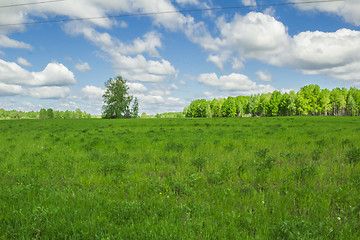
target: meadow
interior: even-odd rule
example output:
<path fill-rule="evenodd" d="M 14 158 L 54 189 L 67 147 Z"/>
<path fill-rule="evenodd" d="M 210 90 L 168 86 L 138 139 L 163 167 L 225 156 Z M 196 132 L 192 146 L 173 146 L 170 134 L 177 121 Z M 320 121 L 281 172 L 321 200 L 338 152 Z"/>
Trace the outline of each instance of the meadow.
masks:
<path fill-rule="evenodd" d="M 270 118 L 161 119 L 122 119 L 118 120 L 88 119 L 12 120 L 0 121 L 0 239 L 357 239 L 360 234 L 360 117 L 274 117 Z"/>

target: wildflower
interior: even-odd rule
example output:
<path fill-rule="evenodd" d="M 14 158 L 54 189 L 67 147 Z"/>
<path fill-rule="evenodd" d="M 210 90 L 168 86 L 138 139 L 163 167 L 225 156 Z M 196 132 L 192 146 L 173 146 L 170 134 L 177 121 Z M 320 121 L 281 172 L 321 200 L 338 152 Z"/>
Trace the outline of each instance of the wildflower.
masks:
<path fill-rule="evenodd" d="M 166 197 L 169 198 L 169 196 Z"/>
<path fill-rule="evenodd" d="M 266 204 L 264 203 L 266 202 L 262 201 L 263 204 Z"/>
<path fill-rule="evenodd" d="M 163 192 L 158 193 L 161 195 L 162 193 Z"/>
<path fill-rule="evenodd" d="M 340 221 L 342 219 L 339 217 L 336 218 Z"/>

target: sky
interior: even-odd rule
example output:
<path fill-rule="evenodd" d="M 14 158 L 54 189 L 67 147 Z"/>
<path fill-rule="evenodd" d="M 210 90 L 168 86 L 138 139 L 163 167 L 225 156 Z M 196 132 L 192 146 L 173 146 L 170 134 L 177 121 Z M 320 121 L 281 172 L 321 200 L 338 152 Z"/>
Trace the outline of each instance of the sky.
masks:
<path fill-rule="evenodd" d="M 204 98 L 210 100 L 215 98 L 273 92 L 275 90 L 286 92 L 299 89 L 307 84 L 318 84 L 321 88 L 352 87 L 360 86 L 360 0 L 353 0 L 270 6 L 272 4 L 309 2 L 309 0 L 204 0 L 67 0 L 43 3 L 50 0 L 0 0 L 0 107 L 7 110 L 38 111 L 43 107 L 62 111 L 80 109 L 94 115 L 100 115 L 103 103 L 102 96 L 105 90 L 104 82 L 121 75 L 128 83 L 130 94 L 139 99 L 140 112 L 151 114 L 182 111 L 192 100 Z M 218 9 L 216 10 L 183 12 L 179 9 Z M 59 20 L 84 19 L 88 20 L 66 21 Z M 35 24 L 22 24 L 40 22 Z"/>

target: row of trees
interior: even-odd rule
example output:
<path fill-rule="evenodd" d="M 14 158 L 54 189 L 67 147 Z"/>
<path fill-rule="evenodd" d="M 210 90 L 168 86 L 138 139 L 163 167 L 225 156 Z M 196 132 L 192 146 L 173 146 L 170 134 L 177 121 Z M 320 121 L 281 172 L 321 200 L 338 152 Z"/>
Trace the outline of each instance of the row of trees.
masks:
<path fill-rule="evenodd" d="M 248 96 L 229 97 L 225 99 L 214 99 L 210 101 L 203 99 L 192 101 L 190 105 L 184 109 L 185 117 L 231 117 L 248 115 L 255 116 L 283 116 L 306 115 L 315 115 L 358 116 L 360 112 L 360 90 L 354 87 L 349 89 L 343 88 L 336 88 L 332 90 L 322 89 L 317 85 L 308 85 L 301 88 L 298 92 L 292 91 L 282 94 L 278 90 L 271 93 Z"/>
<path fill-rule="evenodd" d="M 42 108 L 39 112 L 34 111 L 26 112 L 13 110 L 9 111 L 3 110 L 5 109 L 0 109 L 0 119 L 61 119 L 88 118 L 92 118 L 91 114 L 86 113 L 85 111 L 83 112 L 79 109 L 74 110 L 76 111 L 55 111 L 51 108 L 47 109 Z"/>

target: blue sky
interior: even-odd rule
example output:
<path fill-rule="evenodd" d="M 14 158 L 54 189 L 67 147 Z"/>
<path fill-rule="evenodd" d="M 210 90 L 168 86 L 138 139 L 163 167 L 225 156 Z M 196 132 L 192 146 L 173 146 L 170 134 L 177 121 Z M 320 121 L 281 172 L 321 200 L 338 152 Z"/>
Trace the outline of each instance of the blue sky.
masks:
<path fill-rule="evenodd" d="M 349 0 L 323 3 L 265 7 L 261 4 L 305 2 L 305 0 L 234 0 L 224 1 L 210 0 L 206 1 L 194 0 L 71 0 L 14 7 L 1 7 L 16 4 L 42 2 L 34 0 L 2 0 L 0 6 L 0 25 L 18 23 L 76 18 L 103 17 L 99 19 L 27 25 L 0 26 L 0 107 L 8 110 L 37 111 L 41 108 L 52 108 L 56 110 L 73 110 L 79 108 L 93 114 L 101 114 L 102 98 L 105 81 L 119 75 L 128 81 L 130 93 L 139 99 L 141 112 L 153 114 L 171 111 L 180 111 L 193 100 L 201 98 L 211 99 L 221 97 L 266 93 L 276 90 L 282 91 L 297 90 L 308 84 L 317 84 L 324 88 L 360 86 L 360 0 Z M 235 6 L 251 6 L 255 7 L 218 11 L 162 14 L 116 18 L 108 18 L 114 15 L 163 12 L 184 9 L 213 8 Z"/>

